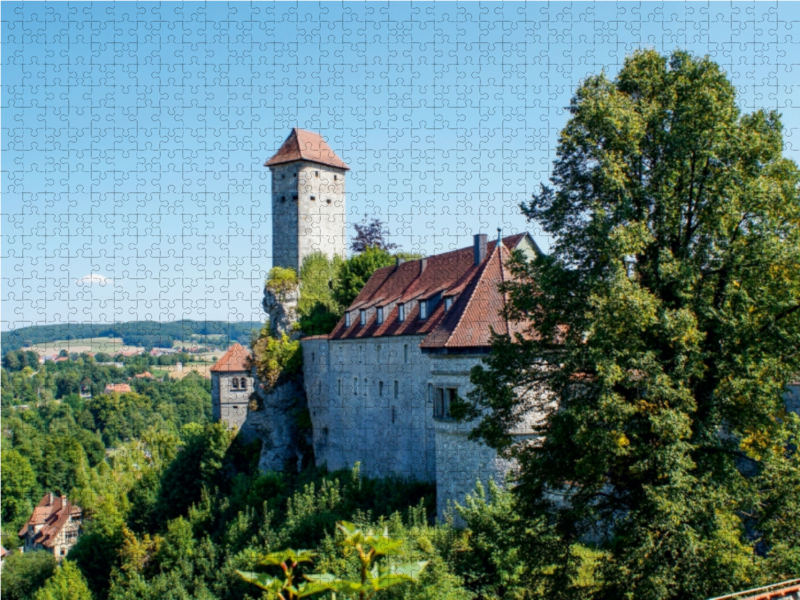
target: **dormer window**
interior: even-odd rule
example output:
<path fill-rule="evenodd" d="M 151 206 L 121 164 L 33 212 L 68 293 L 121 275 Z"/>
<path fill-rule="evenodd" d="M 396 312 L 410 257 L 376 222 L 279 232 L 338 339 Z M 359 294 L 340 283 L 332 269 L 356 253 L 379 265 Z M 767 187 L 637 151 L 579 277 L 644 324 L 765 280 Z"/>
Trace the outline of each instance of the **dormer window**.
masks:
<path fill-rule="evenodd" d="M 360 325 L 363 326 L 366 324 L 366 310 L 361 309 L 359 312 Z"/>
<path fill-rule="evenodd" d="M 346 312 L 345 315 L 345 325 L 346 327 L 350 327 L 351 323 L 351 314 L 350 312 Z"/>
<path fill-rule="evenodd" d="M 445 311 L 448 311 L 452 305 L 453 301 L 453 299 L 452 297 L 449 297 L 445 298 Z"/>
<path fill-rule="evenodd" d="M 402 323 L 405 319 L 405 307 L 402 303 L 398 305 L 398 321 Z"/>
<path fill-rule="evenodd" d="M 383 307 L 378 307 L 377 310 L 377 322 L 378 324 L 382 324 L 384 319 L 383 314 Z"/>
<path fill-rule="evenodd" d="M 425 319 L 427 318 L 428 314 L 428 302 L 426 301 L 420 301 L 420 319 L 424 320 Z"/>

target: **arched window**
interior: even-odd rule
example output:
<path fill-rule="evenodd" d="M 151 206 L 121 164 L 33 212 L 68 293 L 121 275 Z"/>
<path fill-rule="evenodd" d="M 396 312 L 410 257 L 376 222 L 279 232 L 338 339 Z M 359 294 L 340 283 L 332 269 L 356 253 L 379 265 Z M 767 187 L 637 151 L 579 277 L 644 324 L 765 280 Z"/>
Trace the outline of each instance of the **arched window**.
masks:
<path fill-rule="evenodd" d="M 237 389 L 238 391 L 239 385 L 239 381 L 237 378 L 233 378 L 232 381 L 232 389 Z"/>
<path fill-rule="evenodd" d="M 240 381 L 240 387 L 242 390 L 246 390 L 247 388 L 247 382 L 246 378 L 242 377 Z"/>

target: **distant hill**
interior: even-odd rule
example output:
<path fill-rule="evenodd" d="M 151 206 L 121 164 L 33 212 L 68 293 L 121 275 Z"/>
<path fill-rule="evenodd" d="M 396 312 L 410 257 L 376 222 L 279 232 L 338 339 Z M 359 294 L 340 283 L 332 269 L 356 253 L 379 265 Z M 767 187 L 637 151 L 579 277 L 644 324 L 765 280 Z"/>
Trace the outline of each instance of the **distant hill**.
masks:
<path fill-rule="evenodd" d="M 199 343 L 194 335 L 205 335 L 222 336 L 218 342 L 238 342 L 248 346 L 251 338 L 251 332 L 260 328 L 262 323 L 252 322 L 200 321 L 183 320 L 172 322 L 137 321 L 113 324 L 69 323 L 26 327 L 0 333 L 0 344 L 3 354 L 12 350 L 18 350 L 29 344 L 47 343 L 62 340 L 77 340 L 102 337 L 121 337 L 124 344 L 131 346 L 142 346 L 148 349 L 155 347 L 172 347 L 174 341 Z"/>

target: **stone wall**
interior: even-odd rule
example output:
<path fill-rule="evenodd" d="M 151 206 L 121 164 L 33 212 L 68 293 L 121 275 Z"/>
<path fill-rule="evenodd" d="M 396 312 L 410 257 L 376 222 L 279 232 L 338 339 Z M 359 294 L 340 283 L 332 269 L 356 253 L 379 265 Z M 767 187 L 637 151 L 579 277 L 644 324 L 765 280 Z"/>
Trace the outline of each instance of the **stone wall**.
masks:
<path fill-rule="evenodd" d="M 321 164 L 299 161 L 272 167 L 273 266 L 295 269 L 298 273 L 304 257 L 316 251 L 321 251 L 330 257 L 334 255 L 345 256 L 346 244 L 346 216 L 345 183 L 346 171 Z"/>
<path fill-rule="evenodd" d="M 254 390 L 254 378 L 252 372 L 243 371 L 239 372 L 212 372 L 212 416 L 215 421 L 223 421 L 227 423 L 229 429 L 241 430 L 247 418 L 249 401 L 250 396 Z M 243 378 L 246 382 L 246 388 L 242 389 L 241 385 L 237 388 L 233 387 L 233 378 L 240 384 Z"/>
<path fill-rule="evenodd" d="M 317 465 L 326 464 L 329 469 L 350 468 L 356 462 L 360 462 L 364 473 L 372 477 L 397 474 L 427 481 L 435 481 L 435 453 L 432 412 L 427 400 L 427 386 L 431 369 L 431 359 L 417 348 L 423 336 L 411 336 L 402 338 L 372 338 L 368 340 L 347 340 L 307 339 L 303 341 L 304 381 L 313 428 L 313 443 Z"/>

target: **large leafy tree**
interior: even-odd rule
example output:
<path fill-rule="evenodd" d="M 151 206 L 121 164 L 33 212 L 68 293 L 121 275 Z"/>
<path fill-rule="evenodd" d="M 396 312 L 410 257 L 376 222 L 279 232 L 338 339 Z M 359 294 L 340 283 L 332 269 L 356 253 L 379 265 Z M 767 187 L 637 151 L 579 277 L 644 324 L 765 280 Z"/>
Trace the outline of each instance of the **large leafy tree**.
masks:
<path fill-rule="evenodd" d="M 569 547 L 576 539 L 600 539 L 609 549 L 596 597 L 649 599 L 710 597 L 767 578 L 798 575 L 797 526 L 785 521 L 799 514 L 793 415 L 787 415 L 782 395 L 792 375 L 800 372 L 800 209 L 797 165 L 782 156 L 782 127 L 778 113 L 761 111 L 741 114 L 734 88 L 716 63 L 678 51 L 668 58 L 650 50 L 631 55 L 613 82 L 603 74 L 586 79 L 570 103 L 571 118 L 560 136 L 551 182 L 521 208 L 553 238 L 552 253 L 527 263 L 519 256 L 509 285 L 509 316 L 527 323 L 527 336 L 497 338 L 487 366 L 472 373 L 476 391 L 462 408 L 463 416 L 481 417 L 474 435 L 520 460 L 518 499 L 527 519 L 547 519 L 562 544 L 554 546 L 553 595 L 565 592 L 563 575 L 573 568 Z M 534 427 L 539 442 L 518 443 L 511 432 L 536 415 L 546 417 Z M 762 558 L 780 550 L 781 561 Z M 545 388 L 550 394 L 527 394 Z"/>

